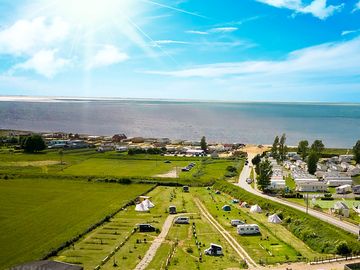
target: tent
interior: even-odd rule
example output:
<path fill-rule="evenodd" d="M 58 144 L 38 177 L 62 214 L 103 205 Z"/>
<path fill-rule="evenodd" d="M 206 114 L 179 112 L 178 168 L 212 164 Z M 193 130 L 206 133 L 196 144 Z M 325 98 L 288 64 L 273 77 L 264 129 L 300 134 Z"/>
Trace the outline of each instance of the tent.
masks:
<path fill-rule="evenodd" d="M 149 199 L 145 199 L 142 203 L 143 204 L 148 208 L 153 208 L 155 206 Z"/>
<path fill-rule="evenodd" d="M 272 223 L 276 223 L 277 224 L 282 222 L 282 221 L 279 217 L 278 215 L 274 214 L 272 216 L 271 214 L 268 218 L 268 222 Z"/>
<path fill-rule="evenodd" d="M 227 211 L 231 211 L 231 207 L 228 205 L 224 205 L 222 208 L 222 210 Z"/>
<path fill-rule="evenodd" d="M 245 202 L 243 202 L 239 205 L 244 208 L 246 208 L 248 206 L 247 202 L 243 201 Z"/>
<path fill-rule="evenodd" d="M 261 213 L 262 211 L 261 207 L 260 206 L 256 204 L 256 205 L 251 206 L 250 211 L 252 213 Z"/>
<path fill-rule="evenodd" d="M 136 203 L 135 210 L 136 211 L 141 212 L 145 212 L 149 211 L 149 209 L 145 204 L 141 203 L 137 204 Z"/>

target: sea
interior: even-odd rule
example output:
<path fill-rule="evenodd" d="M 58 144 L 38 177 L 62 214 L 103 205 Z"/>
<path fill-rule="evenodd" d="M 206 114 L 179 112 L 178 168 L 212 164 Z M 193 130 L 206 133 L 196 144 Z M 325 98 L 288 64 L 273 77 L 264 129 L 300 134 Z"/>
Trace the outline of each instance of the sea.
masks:
<path fill-rule="evenodd" d="M 271 144 L 275 136 L 285 133 L 288 145 L 297 145 L 299 140 L 307 139 L 310 143 L 316 139 L 321 139 L 327 147 L 340 147 L 351 148 L 360 138 L 360 104 L 312 103 L 242 102 L 223 102 L 175 100 L 113 99 L 59 98 L 15 97 L 0 97 L 0 129 L 27 130 L 41 132 L 66 132 L 96 135 L 111 135 L 124 132 L 129 138 L 135 136 L 178 139 L 199 141 L 202 136 L 206 137 L 208 142 L 231 143 Z"/>

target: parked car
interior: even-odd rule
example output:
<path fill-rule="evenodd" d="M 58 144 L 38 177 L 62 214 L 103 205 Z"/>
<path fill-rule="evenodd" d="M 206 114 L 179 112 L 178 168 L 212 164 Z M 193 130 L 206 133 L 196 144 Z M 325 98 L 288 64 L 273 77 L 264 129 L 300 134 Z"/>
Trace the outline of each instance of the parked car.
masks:
<path fill-rule="evenodd" d="M 139 224 L 138 227 L 140 232 L 154 232 L 156 230 L 155 227 L 151 226 L 153 225 L 147 224 Z"/>
<path fill-rule="evenodd" d="M 253 179 L 249 178 L 247 178 L 246 181 L 249 185 L 250 184 L 253 182 Z"/>
<path fill-rule="evenodd" d="M 211 243 L 209 248 L 204 251 L 205 254 L 207 255 L 214 256 L 218 256 L 223 255 L 222 248 L 222 246 L 215 244 Z"/>
<path fill-rule="evenodd" d="M 190 222 L 190 218 L 188 217 L 177 217 L 174 221 L 175 224 L 189 224 Z"/>
<path fill-rule="evenodd" d="M 236 220 L 231 220 L 231 225 L 235 227 L 239 225 L 241 225 L 245 224 L 245 222 L 241 220 L 235 219 Z"/>

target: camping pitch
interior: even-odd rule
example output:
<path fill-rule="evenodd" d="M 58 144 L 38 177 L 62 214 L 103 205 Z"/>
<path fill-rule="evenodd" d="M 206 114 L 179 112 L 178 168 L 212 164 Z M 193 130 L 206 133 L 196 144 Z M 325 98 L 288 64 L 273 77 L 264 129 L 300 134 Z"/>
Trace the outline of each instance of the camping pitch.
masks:
<path fill-rule="evenodd" d="M 252 213 L 261 213 L 262 211 L 261 207 L 260 206 L 256 204 L 256 205 L 251 206 L 250 211 Z"/>
<path fill-rule="evenodd" d="M 149 199 L 145 199 L 142 203 L 143 204 L 148 208 L 153 208 L 155 206 Z"/>
<path fill-rule="evenodd" d="M 268 218 L 268 222 L 277 224 L 282 222 L 282 221 L 279 217 L 278 215 L 274 214 L 272 216 L 271 214 Z"/>

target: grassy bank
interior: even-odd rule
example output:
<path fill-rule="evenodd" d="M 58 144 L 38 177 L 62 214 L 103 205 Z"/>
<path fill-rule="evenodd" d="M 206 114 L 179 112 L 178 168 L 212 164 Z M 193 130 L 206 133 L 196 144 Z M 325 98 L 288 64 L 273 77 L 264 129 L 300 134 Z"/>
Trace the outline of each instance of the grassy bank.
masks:
<path fill-rule="evenodd" d="M 360 253 L 360 245 L 355 236 L 320 220 L 295 209 L 273 202 L 269 201 L 245 191 L 242 189 L 224 181 L 219 181 L 214 186 L 214 188 L 221 190 L 243 201 L 245 201 L 251 204 L 259 204 L 264 210 L 279 213 L 283 216 L 283 225 L 296 236 L 307 244 L 311 248 L 316 251 L 322 253 L 336 253 L 336 248 L 339 243 L 343 241 L 347 243 L 348 247 L 350 247 L 354 253 Z"/>

